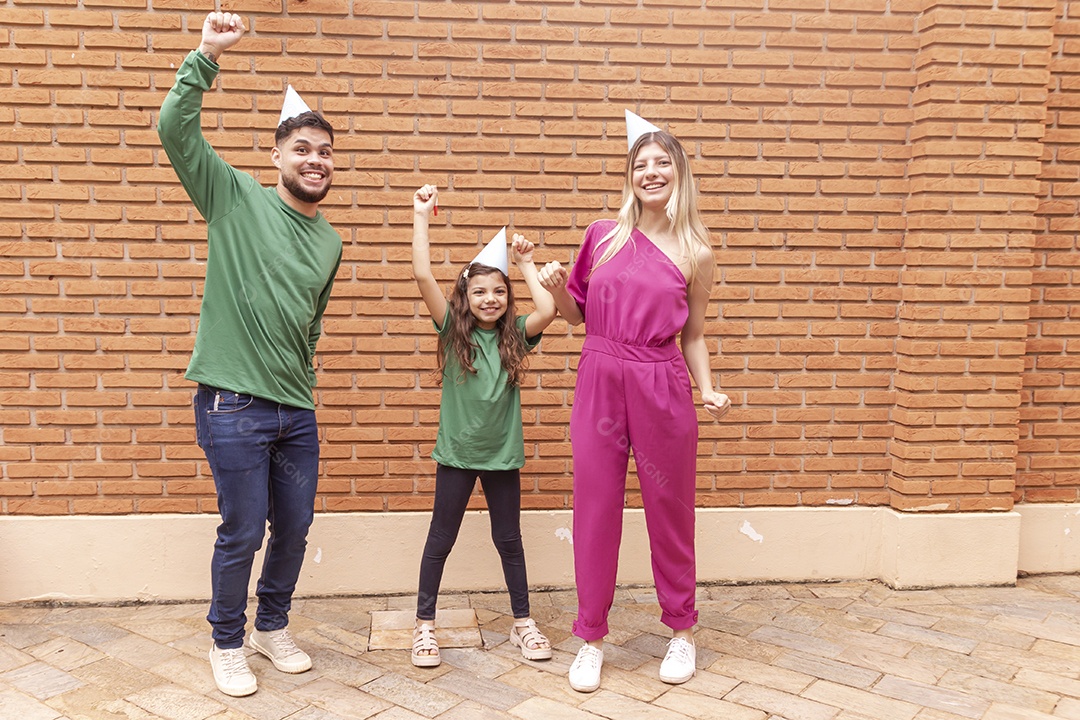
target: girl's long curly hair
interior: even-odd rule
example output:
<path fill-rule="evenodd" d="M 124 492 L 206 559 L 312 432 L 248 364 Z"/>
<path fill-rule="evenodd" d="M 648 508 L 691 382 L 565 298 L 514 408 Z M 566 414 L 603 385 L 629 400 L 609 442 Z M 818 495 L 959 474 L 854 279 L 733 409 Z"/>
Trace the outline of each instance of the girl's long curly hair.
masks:
<path fill-rule="evenodd" d="M 468 296 L 469 278 L 498 273 L 507 290 L 506 312 L 496 321 L 495 331 L 497 335 L 499 353 L 502 366 L 506 371 L 508 384 L 514 386 L 520 385 L 527 367 L 527 350 L 523 336 L 516 327 L 514 294 L 508 278 L 498 268 L 471 262 L 457 278 L 448 301 L 449 307 L 447 333 L 439 335 L 438 348 L 438 379 L 441 384 L 443 374 L 448 367 L 457 366 L 459 382 L 463 377 L 465 372 L 476 373 L 473 363 L 476 347 L 471 338 L 473 332 L 478 326 L 476 318 L 471 311 Z"/>

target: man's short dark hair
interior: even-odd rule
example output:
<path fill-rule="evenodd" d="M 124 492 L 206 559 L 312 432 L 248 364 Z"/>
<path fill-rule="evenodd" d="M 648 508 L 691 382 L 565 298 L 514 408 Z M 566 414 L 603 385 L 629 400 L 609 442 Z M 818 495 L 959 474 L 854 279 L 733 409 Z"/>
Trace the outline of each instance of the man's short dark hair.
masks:
<path fill-rule="evenodd" d="M 329 135 L 332 146 L 334 141 L 334 131 L 328 121 L 319 114 L 313 111 L 308 111 L 287 119 L 279 125 L 275 133 L 275 146 L 278 146 L 295 131 L 302 127 L 314 127 L 324 131 Z"/>

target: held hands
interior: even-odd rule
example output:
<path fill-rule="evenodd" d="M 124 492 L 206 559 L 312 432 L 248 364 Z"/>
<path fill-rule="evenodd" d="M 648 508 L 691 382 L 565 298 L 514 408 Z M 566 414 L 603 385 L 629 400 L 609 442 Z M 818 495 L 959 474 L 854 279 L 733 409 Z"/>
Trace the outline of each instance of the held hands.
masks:
<path fill-rule="evenodd" d="M 546 264 L 539 272 L 538 277 L 541 286 L 550 292 L 561 290 L 565 288 L 568 278 L 568 272 L 559 262 L 555 261 Z"/>
<path fill-rule="evenodd" d="M 515 264 L 533 263 L 533 254 L 535 247 L 533 243 L 525 239 L 522 235 L 515 233 L 512 238 L 512 259 Z"/>
<path fill-rule="evenodd" d="M 726 394 L 714 391 L 702 392 L 702 398 L 705 408 L 713 417 L 718 419 L 724 415 L 731 407 L 730 399 Z"/>
<path fill-rule="evenodd" d="M 436 185 L 426 184 L 417 190 L 413 197 L 414 212 L 425 216 L 437 206 L 438 193 Z"/>
<path fill-rule="evenodd" d="M 203 25 L 201 45 L 199 49 L 208 55 L 212 54 L 214 61 L 223 52 L 237 43 L 241 38 L 246 30 L 241 17 L 237 14 L 225 12 L 212 12 L 207 15 Z"/>

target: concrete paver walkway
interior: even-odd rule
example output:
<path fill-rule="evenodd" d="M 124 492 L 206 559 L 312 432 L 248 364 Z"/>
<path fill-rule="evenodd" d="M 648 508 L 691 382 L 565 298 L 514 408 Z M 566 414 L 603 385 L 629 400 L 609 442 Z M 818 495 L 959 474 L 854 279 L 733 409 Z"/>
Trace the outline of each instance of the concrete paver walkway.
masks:
<path fill-rule="evenodd" d="M 652 590 L 620 589 L 613 609 L 601 688 L 593 694 L 578 694 L 567 685 L 566 670 L 581 642 L 568 634 L 576 605 L 573 591 L 536 592 L 532 597 L 534 615 L 557 649 L 549 662 L 525 662 L 506 639 L 511 622 L 506 595 L 494 593 L 443 596 L 441 606 L 475 609 L 486 648 L 443 650 L 444 662 L 438 669 L 414 669 L 405 650 L 367 650 L 371 611 L 412 608 L 412 596 L 297 600 L 290 623 L 295 638 L 313 657 L 314 669 L 299 675 L 282 674 L 260 655 L 249 658 L 261 689 L 248 698 L 230 698 L 216 691 L 206 657 L 210 646 L 205 603 L 119 607 L 0 607 L 0 718 L 7 720 L 103 719 L 238 720 L 332 720 L 336 718 L 475 720 L 506 718 L 537 720 L 608 718 L 612 720 L 693 718 L 733 720 L 1080 720 L 1080 575 L 1027 577 L 1011 588 L 959 588 L 898 592 L 874 582 L 709 587 L 699 590 L 698 676 L 682 686 L 667 686 L 656 677 L 669 634 L 661 623 Z"/>

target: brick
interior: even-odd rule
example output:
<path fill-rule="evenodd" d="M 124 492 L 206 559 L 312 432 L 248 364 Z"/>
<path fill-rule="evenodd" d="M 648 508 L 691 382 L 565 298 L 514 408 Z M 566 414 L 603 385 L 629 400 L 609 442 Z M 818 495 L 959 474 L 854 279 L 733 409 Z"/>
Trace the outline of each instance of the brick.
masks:
<path fill-rule="evenodd" d="M 682 0 L 646 7 L 620 2 L 526 4 L 365 3 L 350 15 L 343 0 L 287 5 L 300 14 L 283 21 L 279 0 L 246 0 L 239 9 L 258 14 L 249 57 L 227 56 L 219 86 L 206 97 L 208 138 L 229 160 L 272 181 L 264 153 L 274 121 L 263 98 L 279 93 L 283 76 L 314 97 L 338 128 L 339 175 L 326 210 L 345 238 L 345 260 L 320 343 L 320 422 L 336 432 L 323 453 L 338 482 L 320 495 L 321 510 L 395 510 L 382 490 L 356 497 L 346 478 L 356 472 L 376 484 L 420 472 L 410 459 L 430 453 L 438 399 L 430 374 L 435 345 L 408 273 L 408 194 L 422 181 L 454 182 L 444 196 L 446 257 L 455 267 L 475 253 L 477 230 L 506 223 L 534 230 L 547 255 L 569 263 L 589 220 L 612 213 L 621 188 L 621 102 L 672 130 L 690 149 L 722 267 L 707 314 L 711 364 L 763 443 L 728 444 L 742 436 L 736 424 L 702 425 L 701 468 L 739 474 L 748 455 L 763 461 L 746 497 L 706 483 L 698 498 L 703 506 L 893 502 L 898 509 L 935 509 L 929 483 L 901 482 L 883 459 L 931 469 L 950 492 L 947 509 L 1001 510 L 1012 502 L 1004 467 L 1044 467 L 1046 497 L 1075 497 L 1080 477 L 1054 428 L 1068 424 L 1080 340 L 1069 324 L 1075 254 L 1077 164 L 1072 49 L 1080 32 L 1052 12 L 1008 3 L 993 12 L 847 0 L 729 0 L 706 3 Z M 2 9 L 0 63 L 1 120 L 10 134 L 0 152 L 0 250 L 11 263 L 0 266 L 3 389 L 25 407 L 5 430 L 41 430 L 51 442 L 5 440 L 15 452 L 39 446 L 48 458 L 79 463 L 88 448 L 109 465 L 166 473 L 187 496 L 177 505 L 169 498 L 93 497 L 40 506 L 52 512 L 215 511 L 211 484 L 183 477 L 208 473 L 192 440 L 189 383 L 183 380 L 204 276 L 205 231 L 162 154 L 151 124 L 177 61 L 192 45 L 173 0 L 148 13 L 135 0 L 91 0 L 83 12 L 62 7 Z M 525 412 L 529 448 L 539 474 L 527 508 L 568 506 L 566 425 L 581 334 L 568 335 L 560 320 L 534 359 Z M 799 437 L 806 448 L 828 441 L 830 457 L 806 456 L 810 487 L 832 472 L 831 487 L 788 493 L 793 476 L 781 462 L 800 457 Z M 985 480 L 987 497 L 971 494 L 966 480 Z M 331 42 L 305 40 L 318 28 Z"/>

